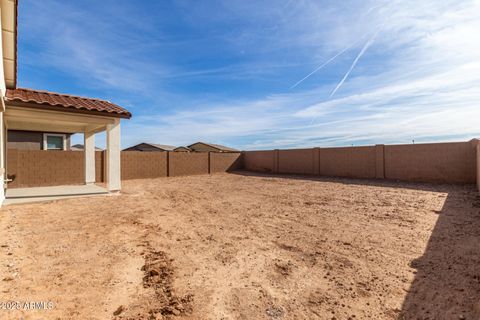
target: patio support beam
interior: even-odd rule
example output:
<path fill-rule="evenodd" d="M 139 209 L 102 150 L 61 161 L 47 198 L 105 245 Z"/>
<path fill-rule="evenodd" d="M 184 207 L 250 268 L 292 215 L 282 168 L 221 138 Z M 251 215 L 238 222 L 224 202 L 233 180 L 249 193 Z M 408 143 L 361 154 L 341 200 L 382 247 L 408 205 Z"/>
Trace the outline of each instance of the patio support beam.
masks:
<path fill-rule="evenodd" d="M 84 132 L 84 146 L 85 168 L 85 184 L 90 185 L 95 183 L 95 136 L 94 132 Z"/>
<path fill-rule="evenodd" d="M 107 143 L 106 160 L 107 169 L 106 172 L 107 187 L 110 192 L 119 191 L 121 188 L 121 180 L 120 174 L 121 170 L 120 163 L 120 119 L 116 118 L 114 124 L 108 124 L 106 128 Z"/>

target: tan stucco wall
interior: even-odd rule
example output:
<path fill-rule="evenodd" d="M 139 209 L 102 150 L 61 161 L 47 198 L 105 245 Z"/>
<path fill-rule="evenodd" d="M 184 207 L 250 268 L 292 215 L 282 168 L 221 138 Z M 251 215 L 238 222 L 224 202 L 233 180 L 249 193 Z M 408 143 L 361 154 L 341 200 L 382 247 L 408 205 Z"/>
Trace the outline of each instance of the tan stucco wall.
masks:
<path fill-rule="evenodd" d="M 82 184 L 85 182 L 85 178 L 84 169 L 85 161 L 83 152 L 73 151 L 57 151 L 47 152 L 40 150 L 29 150 L 9 149 L 7 153 L 7 170 L 8 176 L 14 180 L 8 183 L 8 188 L 47 186 Z M 95 154 L 95 178 L 96 182 L 104 182 L 104 152 L 98 151 Z"/>
<path fill-rule="evenodd" d="M 282 173 L 299 174 L 315 174 L 315 168 L 317 160 L 314 153 L 315 149 L 297 149 L 293 150 L 278 150 L 279 157 L 278 162 L 278 171 Z"/>
<path fill-rule="evenodd" d="M 300 174 L 312 174 L 326 176 L 387 179 L 418 182 L 437 182 L 474 184 L 478 180 L 480 189 L 480 174 L 477 170 L 480 155 L 476 151 L 478 140 L 468 142 L 421 144 L 395 145 L 386 145 L 351 147 L 285 150 L 249 151 L 244 152 L 244 168 L 251 171 L 275 173 Z"/>
<path fill-rule="evenodd" d="M 367 146 L 363 147 L 352 147 L 330 148 L 320 148 L 320 174 L 326 176 L 350 177 L 359 178 L 375 178 L 376 174 L 376 154 L 375 147 L 371 146 Z"/>
<path fill-rule="evenodd" d="M 244 168 L 247 170 L 261 172 L 267 172 L 271 173 L 275 172 L 276 164 L 275 150 L 269 150 L 267 151 L 250 151 L 244 152 Z"/>
<path fill-rule="evenodd" d="M 209 168 L 208 153 L 195 153 L 173 152 L 169 152 L 169 176 L 182 176 L 186 175 L 207 174 L 209 173 Z"/>
<path fill-rule="evenodd" d="M 121 176 L 123 180 L 132 179 L 139 179 L 148 178 L 167 177 L 167 152 L 151 152 L 131 151 L 121 153 Z"/>
<path fill-rule="evenodd" d="M 14 180 L 8 184 L 8 188 L 19 187 L 48 186 L 76 184 L 83 184 L 85 180 L 84 175 L 84 160 L 83 153 L 74 151 L 66 151 L 48 152 L 37 150 L 23 150 L 9 149 L 7 153 L 7 167 L 8 177 Z"/>
<path fill-rule="evenodd" d="M 156 152 L 140 152 L 130 151 L 121 153 L 121 176 L 123 180 L 136 179 L 158 178 L 163 177 L 226 172 L 242 168 L 242 153 L 210 153 L 210 162 L 208 153 Z M 8 185 L 9 188 L 79 184 L 85 183 L 84 167 L 85 163 L 84 152 L 75 151 L 64 151 L 48 152 L 37 150 L 25 150 L 11 149 L 8 153 L 8 174 L 15 180 Z M 106 151 L 95 151 L 95 182 L 105 182 L 106 156 Z"/>
<path fill-rule="evenodd" d="M 475 183 L 476 179 L 476 169 L 475 148 L 470 142 L 460 142 L 458 143 L 413 144 L 403 145 L 385 145 L 385 175 L 387 179 L 395 179 L 407 181 L 432 182 L 463 183 Z"/>
<path fill-rule="evenodd" d="M 241 169 L 243 166 L 241 153 L 210 153 L 210 173 L 223 172 L 227 172 L 239 169 Z"/>

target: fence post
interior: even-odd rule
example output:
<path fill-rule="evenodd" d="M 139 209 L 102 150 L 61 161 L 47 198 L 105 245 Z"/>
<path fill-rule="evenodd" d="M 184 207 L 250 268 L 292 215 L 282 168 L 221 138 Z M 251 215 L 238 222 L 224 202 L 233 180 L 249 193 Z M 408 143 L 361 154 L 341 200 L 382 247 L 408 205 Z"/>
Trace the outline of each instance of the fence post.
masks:
<path fill-rule="evenodd" d="M 477 174 L 476 178 L 477 188 L 480 193 L 480 141 L 477 141 L 476 150 L 476 168 Z"/>
<path fill-rule="evenodd" d="M 279 153 L 279 149 L 275 149 L 274 152 L 274 164 L 273 169 L 274 173 L 279 173 L 279 157 L 280 159 Z"/>
<path fill-rule="evenodd" d="M 167 151 L 166 158 L 166 176 L 169 177 L 170 177 L 170 153 L 171 152 Z"/>
<path fill-rule="evenodd" d="M 211 153 L 212 152 L 208 151 L 208 174 L 211 174 Z"/>
<path fill-rule="evenodd" d="M 245 158 L 246 156 L 246 151 L 241 151 L 240 155 L 239 158 L 240 156 L 239 163 L 239 167 L 238 169 L 242 170 L 246 170 Z"/>
<path fill-rule="evenodd" d="M 377 179 L 385 179 L 385 145 L 381 144 L 377 144 L 379 145 L 375 145 L 375 158 L 376 162 L 375 171 L 376 175 L 375 175 Z"/>
<path fill-rule="evenodd" d="M 102 150 L 102 155 L 101 153 L 102 161 L 102 169 L 101 167 L 102 173 L 102 182 L 106 182 L 106 177 L 107 171 L 106 173 L 107 168 L 106 163 L 106 150 Z"/>
<path fill-rule="evenodd" d="M 320 175 L 320 149 L 319 147 L 315 147 L 314 149 L 313 147 L 313 171 L 314 175 Z"/>

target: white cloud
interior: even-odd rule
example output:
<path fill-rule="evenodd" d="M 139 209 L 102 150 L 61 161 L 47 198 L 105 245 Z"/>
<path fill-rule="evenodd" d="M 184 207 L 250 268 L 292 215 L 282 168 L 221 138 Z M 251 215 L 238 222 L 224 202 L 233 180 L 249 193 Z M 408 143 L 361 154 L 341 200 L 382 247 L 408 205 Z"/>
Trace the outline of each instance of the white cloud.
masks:
<path fill-rule="evenodd" d="M 216 3 L 217 9 L 180 1 L 189 14 L 182 23 L 200 24 L 207 21 L 240 21 L 237 29 L 223 30 L 221 42 L 229 45 L 227 52 L 251 51 L 257 59 L 246 64 L 201 70 L 160 62 L 156 63 L 121 48 L 124 42 L 147 46 L 135 42 L 135 34 L 119 34 L 109 27 L 110 20 L 100 24 L 103 29 L 92 37 L 79 21 L 85 15 L 71 10 L 64 24 L 53 25 L 49 39 L 50 51 L 44 53 L 44 63 L 79 74 L 79 78 L 93 79 L 103 86 L 146 95 L 153 93 L 152 97 L 171 94 L 168 88 L 168 80 L 176 77 L 219 76 L 253 78 L 261 76 L 284 77 L 285 66 L 299 66 L 298 72 L 289 72 L 285 87 L 280 87 L 273 93 L 264 93 L 262 98 L 240 98 L 238 94 L 228 99 L 219 89 L 219 97 L 203 96 L 176 97 L 174 109 L 157 111 L 151 106 L 136 106 L 150 109 L 149 114 L 135 117 L 124 125 L 124 145 L 145 141 L 179 145 L 204 140 L 245 148 L 297 147 L 319 145 L 340 145 L 366 143 L 382 143 L 454 139 L 466 139 L 480 135 L 480 36 L 480 0 L 443 1 L 433 0 L 417 1 L 409 0 L 381 2 L 375 1 L 343 1 L 329 2 L 313 0 L 270 2 L 233 0 Z M 290 86 L 346 48 L 346 52 L 290 90 Z M 121 23 L 132 24 L 132 29 L 145 28 L 146 35 L 151 31 L 141 19 L 130 18 Z M 375 40 L 355 66 L 354 59 L 365 43 L 375 33 Z M 338 82 L 342 83 L 332 100 L 328 98 Z M 344 82 L 340 82 L 353 63 L 355 67 Z M 32 22 L 30 37 L 35 37 L 36 24 Z M 51 2 L 66 11 L 63 2 Z M 35 20 L 39 27 L 50 21 Z M 311 69 L 299 68 L 306 64 Z"/>
<path fill-rule="evenodd" d="M 386 143 L 401 142 L 469 139 L 480 135 L 480 61 L 480 37 L 475 35 L 480 28 L 480 2 L 467 1 L 451 3 L 434 1 L 418 3 L 401 1 L 390 5 L 374 7 L 366 15 L 380 14 L 378 19 L 369 17 L 373 22 L 360 27 L 355 23 L 347 24 L 345 15 L 338 18 L 339 23 L 329 25 L 328 34 L 322 35 L 327 43 L 334 36 L 333 45 L 329 44 L 324 53 L 345 45 L 357 37 L 373 30 L 386 15 L 390 15 L 383 30 L 378 31 L 377 40 L 371 49 L 377 52 L 366 65 L 375 65 L 375 59 L 383 60 L 382 51 L 391 57 L 387 63 L 379 61 L 383 68 L 374 73 L 364 69 L 352 76 L 339 91 L 340 97 L 333 99 L 327 99 L 331 86 L 327 83 L 312 89 L 271 96 L 261 100 L 242 101 L 230 107 L 227 103 L 213 106 L 200 106 L 196 112 L 186 114 L 178 113 L 160 120 L 160 124 L 153 126 L 146 125 L 147 133 L 153 140 L 161 132 L 162 140 L 179 144 L 191 141 L 192 137 L 233 144 L 238 147 L 251 148 L 296 147 L 319 145 L 347 145 L 351 143 Z M 315 76 L 321 77 L 321 72 Z"/>

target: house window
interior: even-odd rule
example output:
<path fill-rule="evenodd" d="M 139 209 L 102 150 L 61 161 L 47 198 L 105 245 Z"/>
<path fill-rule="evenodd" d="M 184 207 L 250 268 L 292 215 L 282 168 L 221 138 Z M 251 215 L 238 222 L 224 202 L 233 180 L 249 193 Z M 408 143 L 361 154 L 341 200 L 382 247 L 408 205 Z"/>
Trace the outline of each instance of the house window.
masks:
<path fill-rule="evenodd" d="M 64 134 L 44 134 L 43 145 L 44 143 L 44 150 L 66 150 L 66 135 Z"/>

